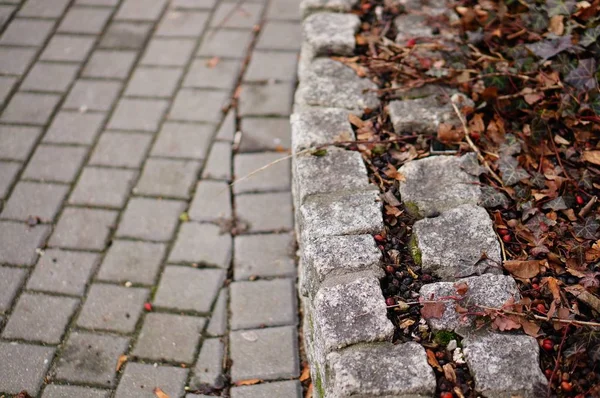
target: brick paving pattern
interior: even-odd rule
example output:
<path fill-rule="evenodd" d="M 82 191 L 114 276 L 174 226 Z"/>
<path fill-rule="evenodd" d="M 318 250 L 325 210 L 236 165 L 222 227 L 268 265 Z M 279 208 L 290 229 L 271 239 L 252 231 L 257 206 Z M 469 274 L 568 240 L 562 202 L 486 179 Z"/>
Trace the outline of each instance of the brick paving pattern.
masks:
<path fill-rule="evenodd" d="M 233 397 L 301 398 L 296 277 L 289 161 L 284 161 L 232 187 L 229 182 L 285 155 L 290 145 L 289 121 L 300 40 L 299 0 L 0 0 L 0 396 L 11 397 L 24 390 L 34 397 L 95 398 L 156 397 L 155 387 L 172 397 L 203 397 L 226 391 Z M 235 387 L 235 382 L 261 378 L 262 384 Z"/>

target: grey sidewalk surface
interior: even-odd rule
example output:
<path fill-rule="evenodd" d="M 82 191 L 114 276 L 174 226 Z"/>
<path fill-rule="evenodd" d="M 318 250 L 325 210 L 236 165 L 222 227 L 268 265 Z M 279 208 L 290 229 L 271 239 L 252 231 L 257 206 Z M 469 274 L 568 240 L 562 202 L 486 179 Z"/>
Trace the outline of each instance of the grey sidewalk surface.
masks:
<path fill-rule="evenodd" d="M 0 0 L 0 396 L 10 397 L 24 391 L 36 398 L 159 397 L 161 391 L 171 397 L 219 396 L 225 385 L 233 397 L 301 398 L 296 277 L 289 162 L 283 162 L 232 187 L 228 183 L 285 155 L 290 145 L 289 123 L 300 35 L 298 0 Z M 245 381 L 260 378 L 260 384 L 235 387 Z"/>

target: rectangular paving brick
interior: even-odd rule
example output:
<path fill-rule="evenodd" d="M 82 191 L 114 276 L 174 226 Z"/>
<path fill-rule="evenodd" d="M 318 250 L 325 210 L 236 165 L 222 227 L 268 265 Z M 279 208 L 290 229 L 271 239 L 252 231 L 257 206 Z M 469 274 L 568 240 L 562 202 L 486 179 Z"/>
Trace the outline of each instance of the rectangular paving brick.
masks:
<path fill-rule="evenodd" d="M 193 389 L 199 388 L 203 385 L 207 385 L 218 388 L 224 384 L 225 378 L 224 380 L 223 358 L 225 354 L 225 348 L 223 342 L 218 338 L 205 339 L 202 345 L 196 364 L 193 371 L 193 376 L 190 383 L 190 387 Z"/>
<path fill-rule="evenodd" d="M 238 4 L 234 2 L 221 2 L 216 9 L 211 21 L 210 27 L 225 28 L 242 28 L 251 29 L 259 23 L 264 5 L 261 4 L 245 2 L 244 4 Z"/>
<path fill-rule="evenodd" d="M 77 383 L 89 383 L 112 388 L 115 384 L 116 366 L 119 356 L 123 354 L 129 345 L 129 339 L 124 337 L 108 335 L 102 335 L 79 331 L 72 331 L 64 346 L 63 351 L 56 364 L 55 369 L 56 379 Z"/>
<path fill-rule="evenodd" d="M 58 34 L 53 36 L 40 57 L 40 60 L 49 61 L 60 61 L 83 62 L 87 57 L 94 43 L 95 39 L 91 37 L 78 37 L 66 35 L 60 35 Z"/>
<path fill-rule="evenodd" d="M 162 126 L 151 151 L 151 155 L 178 158 L 205 159 L 211 142 L 215 126 L 203 124 L 191 124 L 187 123 L 165 122 Z"/>
<path fill-rule="evenodd" d="M 16 85 L 17 79 L 16 77 L 1 76 L 3 77 L 0 77 L 0 103 L 4 104 L 9 95 L 15 85 Z"/>
<path fill-rule="evenodd" d="M 22 177 L 31 179 L 69 183 L 73 181 L 83 162 L 88 150 L 87 148 L 79 147 L 70 147 L 50 145 L 41 145 L 37 147 L 24 172 Z"/>
<path fill-rule="evenodd" d="M 265 193 L 263 194 L 252 194 L 240 195 L 236 197 L 237 215 L 240 219 L 248 223 L 250 232 L 267 232 L 288 231 L 293 228 L 292 201 L 290 193 Z"/>
<path fill-rule="evenodd" d="M 35 64 L 24 80 L 20 88 L 22 90 L 57 92 L 65 92 L 73 81 L 78 68 L 76 65 L 53 64 L 51 63 L 41 62 Z"/>
<path fill-rule="evenodd" d="M 22 19 L 18 18 L 13 20 L 8 26 L 0 38 L 0 45 L 33 46 L 41 46 L 50 34 L 54 24 L 52 21 L 28 19 Z"/>
<path fill-rule="evenodd" d="M 125 91 L 125 95 L 143 97 L 171 97 L 175 92 L 179 79 L 183 72 L 181 68 L 162 68 L 138 67 L 134 72 Z"/>
<path fill-rule="evenodd" d="M 69 187 L 65 185 L 38 183 L 22 181 L 18 183 L 13 190 L 11 195 L 0 215 L 3 218 L 23 221 L 27 221 L 31 217 L 36 217 L 45 222 L 52 222 L 60 209 L 68 191 Z"/>
<path fill-rule="evenodd" d="M 227 142 L 216 142 L 212 147 L 202 174 L 202 179 L 213 179 L 230 181 L 232 173 L 231 169 L 232 167 L 232 162 L 231 155 L 232 151 L 231 144 Z"/>
<path fill-rule="evenodd" d="M 100 34 L 109 18 L 111 13 L 111 9 L 106 9 L 78 7 L 72 7 L 64 16 L 58 28 L 57 32 L 68 33 L 96 34 Z"/>
<path fill-rule="evenodd" d="M 151 396 L 150 393 L 157 387 L 161 389 L 163 393 L 170 397 L 181 397 L 184 393 L 184 388 L 189 370 L 178 367 L 166 366 L 155 366 L 151 364 L 127 363 L 123 375 L 114 396 L 116 398 L 133 398 Z"/>
<path fill-rule="evenodd" d="M 0 47 L 0 74 L 20 75 L 24 74 L 28 67 L 32 63 L 36 53 L 36 49 L 24 48 Z"/>
<path fill-rule="evenodd" d="M 235 387 L 231 389 L 231 398 L 262 398 L 275 397 L 298 398 L 302 398 L 302 386 L 298 380 L 289 380 L 279 382 L 265 383 L 258 385 Z"/>
<path fill-rule="evenodd" d="M 104 132 L 101 136 L 90 158 L 90 164 L 117 167 L 122 167 L 139 168 L 143 161 L 151 143 L 152 137 L 144 133 L 130 133 Z"/>
<path fill-rule="evenodd" d="M 143 198 L 133 198 L 128 203 L 116 233 L 117 237 L 126 237 L 142 239 L 154 241 L 169 241 L 175 233 L 175 229 L 179 219 L 180 214 L 184 211 L 186 203 L 182 201 L 166 200 Z"/>
<path fill-rule="evenodd" d="M 52 235 L 49 242 L 50 246 L 65 248 L 83 249 L 92 250 L 103 250 L 109 235 L 115 224 L 118 213 L 115 211 L 95 209 L 75 208 L 66 208 L 61 215 Z"/>
<path fill-rule="evenodd" d="M 85 5 L 93 5 L 98 6 L 113 7 L 119 4 L 120 0 L 76 0 L 76 4 Z"/>
<path fill-rule="evenodd" d="M 14 265 L 33 265 L 38 257 L 37 250 L 43 246 L 50 232 L 50 227 L 46 225 L 37 225 L 29 228 L 26 224 L 6 221 L 0 223 L 0 229 L 3 233 L 0 236 L 0 263 Z"/>
<path fill-rule="evenodd" d="M 184 266 L 167 266 L 163 273 L 153 302 L 156 306 L 161 307 L 185 311 L 193 311 L 201 313 L 209 313 L 213 303 L 225 279 L 226 274 L 225 270 L 209 269 L 200 269 Z M 194 286 L 194 289 L 182 289 L 181 286 Z"/>
<path fill-rule="evenodd" d="M 5 342 L 0 342 L 0 391 L 10 394 L 17 394 L 24 390 L 31 394 L 36 395 L 39 391 L 42 385 L 44 376 L 54 355 L 55 348 L 24 344 L 16 344 Z"/>
<path fill-rule="evenodd" d="M 207 328 L 206 333 L 210 336 L 223 336 L 227 330 L 228 318 L 228 288 L 222 288 L 219 293 L 218 297 L 213 309 L 208 327 Z"/>
<path fill-rule="evenodd" d="M 278 83 L 259 85 L 250 85 L 246 84 L 242 86 L 242 90 L 240 96 L 239 111 L 241 116 L 288 116 L 291 112 L 293 93 L 293 87 L 291 83 Z"/>
<path fill-rule="evenodd" d="M 256 49 L 261 50 L 276 50 L 299 51 L 302 40 L 301 24 L 299 22 L 281 21 L 267 21 L 264 25 L 260 33 L 256 45 Z"/>
<path fill-rule="evenodd" d="M 92 55 L 81 75 L 85 77 L 107 78 L 122 79 L 126 78 L 134 63 L 136 54 L 135 52 L 130 51 L 96 50 Z"/>
<path fill-rule="evenodd" d="M 294 81 L 296 76 L 296 70 L 298 61 L 298 57 L 297 53 L 273 51 L 254 51 L 247 70 L 244 76 L 244 81 L 249 82 L 263 82 L 271 80 L 284 81 Z"/>
<path fill-rule="evenodd" d="M 79 302 L 78 298 L 58 297 L 38 294 L 24 293 L 20 297 L 2 333 L 2 337 L 8 339 L 18 339 L 32 341 L 36 341 L 49 344 L 59 344 L 70 319 L 74 313 Z"/>
<path fill-rule="evenodd" d="M 235 115 L 233 111 L 229 111 L 219 127 L 217 134 L 215 138 L 218 141 L 222 141 L 233 142 L 236 131 L 236 122 Z"/>
<path fill-rule="evenodd" d="M 0 28 L 3 28 L 5 24 L 9 21 L 12 15 L 16 9 L 16 6 L 12 5 L 0 5 Z"/>
<path fill-rule="evenodd" d="M 222 116 L 222 111 L 229 101 L 229 93 L 226 91 L 202 90 L 192 89 L 182 89 L 177 94 L 170 112 L 168 116 L 169 120 L 174 120 L 218 123 Z"/>
<path fill-rule="evenodd" d="M 217 0 L 172 0 L 171 5 L 172 8 L 181 9 L 209 9 L 213 8 Z"/>
<path fill-rule="evenodd" d="M 94 388 L 74 386 L 62 385 L 47 385 L 44 390 L 42 398 L 109 398 L 110 390 L 105 390 Z"/>
<path fill-rule="evenodd" d="M 19 268 L 1 267 L 0 265 L 0 313 L 7 312 L 11 307 L 13 301 L 22 284 L 25 279 L 26 273 L 24 269 Z"/>
<path fill-rule="evenodd" d="M 60 100 L 60 96 L 51 94 L 44 94 L 17 92 L 12 98 L 4 110 L 0 119 L 3 122 L 42 125 L 46 125 L 52 113 Z"/>
<path fill-rule="evenodd" d="M 232 243 L 232 237 L 227 233 L 222 233 L 219 227 L 211 224 L 205 224 L 188 222 L 181 225 L 178 235 L 169 257 L 169 263 L 193 263 L 228 268 L 231 259 Z"/>
<path fill-rule="evenodd" d="M 300 5 L 300 0 L 275 0 L 270 2 L 266 15 L 266 19 L 271 20 L 278 20 L 299 21 L 301 20 Z"/>
<path fill-rule="evenodd" d="M 229 185 L 225 182 L 204 180 L 197 183 L 193 200 L 188 211 L 188 215 L 192 221 L 200 221 L 211 222 L 228 219 L 232 218 L 232 212 L 231 195 Z"/>
<path fill-rule="evenodd" d="M 137 175 L 137 171 L 108 168 L 85 167 L 69 199 L 69 204 L 78 204 L 90 206 L 98 206 L 120 208 L 124 206 L 130 191 Z"/>
<path fill-rule="evenodd" d="M 68 109 L 74 109 L 78 110 L 82 109 L 96 111 L 106 111 L 110 110 L 118 95 L 122 83 L 110 81 L 82 80 L 77 80 L 71 89 L 69 94 L 63 104 L 63 108 Z"/>
<path fill-rule="evenodd" d="M 141 65 L 174 66 L 185 66 L 190 58 L 195 46 L 195 40 L 191 39 L 167 38 L 153 38 L 149 43 L 140 62 Z"/>
<path fill-rule="evenodd" d="M 146 242 L 138 242 L 122 240 L 115 240 L 109 248 L 107 253 L 103 260 L 97 276 L 98 280 L 117 282 L 121 283 L 129 281 L 135 283 L 149 285 L 154 284 L 167 247 L 163 244 Z"/>
<path fill-rule="evenodd" d="M 69 0 L 26 0 L 26 1 L 20 10 L 18 16 L 23 17 L 55 18 L 59 18 L 63 13 L 69 3 Z"/>
<path fill-rule="evenodd" d="M 197 317 L 179 315 L 155 313 L 149 313 L 146 316 L 135 347 L 132 352 L 134 356 L 155 361 L 168 361 L 189 364 L 193 363 L 194 357 L 206 319 Z"/>
<path fill-rule="evenodd" d="M 0 198 L 5 198 L 8 194 L 10 186 L 16 181 L 17 175 L 21 169 L 22 165 L 20 163 L 8 162 L 0 162 Z"/>
<path fill-rule="evenodd" d="M 41 132 L 41 129 L 33 127 L 17 126 L 0 126 L 0 158 L 5 159 L 23 161 L 27 159 L 33 148 Z"/>
<path fill-rule="evenodd" d="M 209 13 L 200 11 L 178 11 L 172 10 L 167 12 L 166 12 L 156 30 L 155 35 L 161 37 L 191 37 L 195 38 L 199 37 L 205 28 L 208 19 Z"/>
<path fill-rule="evenodd" d="M 115 17 L 115 19 L 137 20 L 150 21 L 158 20 L 162 11 L 167 3 L 167 0 L 124 0 Z"/>
<path fill-rule="evenodd" d="M 61 110 L 54 118 L 44 137 L 43 142 L 52 143 L 77 144 L 89 145 L 93 143 L 97 135 L 100 131 L 105 118 L 105 114 L 93 113 L 67 112 Z"/>
<path fill-rule="evenodd" d="M 149 295 L 148 289 L 118 286 L 105 284 L 93 284 L 87 294 L 87 296 L 77 320 L 77 326 L 95 330 L 105 330 L 126 333 L 130 333 L 134 331 L 137 322 L 143 311 L 143 305 L 146 301 Z"/>
<path fill-rule="evenodd" d="M 107 126 L 110 129 L 129 130 L 148 131 L 153 132 L 158 130 L 159 124 L 168 106 L 168 102 L 164 100 L 148 99 L 129 99 L 125 98 L 120 100 Z"/>
<path fill-rule="evenodd" d="M 252 192 L 279 191 L 290 190 L 290 173 L 291 163 L 289 159 L 281 161 L 281 159 L 287 157 L 283 154 L 279 153 L 273 153 L 264 152 L 260 153 L 253 153 L 239 154 L 234 157 L 234 174 L 236 179 L 241 178 L 252 172 L 268 165 L 266 169 L 260 171 L 233 185 L 233 190 L 235 194 Z"/>
<path fill-rule="evenodd" d="M 252 39 L 252 32 L 248 30 L 218 29 L 208 29 L 204 36 L 197 55 L 201 56 L 239 58 L 244 58 L 249 48 L 250 43 Z"/>
<path fill-rule="evenodd" d="M 234 276 L 235 280 L 243 280 L 255 277 L 295 276 L 296 272 L 294 260 L 295 247 L 294 246 L 295 240 L 292 234 L 261 234 L 259 235 L 248 235 L 236 236 L 234 239 Z"/>
<path fill-rule="evenodd" d="M 193 61 L 183 83 L 183 87 L 202 88 L 216 88 L 220 89 L 231 90 L 236 82 L 242 62 L 238 60 L 220 60 L 214 65 L 209 63 L 211 59 L 205 58 L 200 58 Z"/>
<path fill-rule="evenodd" d="M 99 45 L 100 48 L 134 50 L 138 50 L 143 48 L 146 41 L 151 32 L 152 24 L 144 22 L 125 22 L 113 21 L 104 33 Z"/>
<path fill-rule="evenodd" d="M 239 148 L 239 152 L 250 152 L 274 150 L 289 149 L 291 146 L 291 132 L 289 118 L 268 118 L 246 117 L 241 120 L 242 137 Z"/>
<path fill-rule="evenodd" d="M 64 294 L 80 296 L 84 294 L 86 285 L 88 281 L 99 262 L 99 254 L 78 252 L 56 249 L 47 249 L 40 258 L 32 274 L 27 283 L 27 288 L 32 290 Z"/>
<path fill-rule="evenodd" d="M 294 378 L 299 376 L 299 365 L 296 326 L 285 326 L 258 330 L 249 330 L 230 332 L 230 350 L 232 362 L 231 374 L 232 382 L 257 378 L 265 380 L 271 380 L 283 378 Z"/>
<path fill-rule="evenodd" d="M 133 190 L 137 194 L 150 196 L 169 197 L 187 199 L 190 197 L 190 192 L 196 180 L 201 165 L 200 162 L 189 160 L 175 160 L 167 159 L 151 158 L 147 160 L 137 185 Z"/>

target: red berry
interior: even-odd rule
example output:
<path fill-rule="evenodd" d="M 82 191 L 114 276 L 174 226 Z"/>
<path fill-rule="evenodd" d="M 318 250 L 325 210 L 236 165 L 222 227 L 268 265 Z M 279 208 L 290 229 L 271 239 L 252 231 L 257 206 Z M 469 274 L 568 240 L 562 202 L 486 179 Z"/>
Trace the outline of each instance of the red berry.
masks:
<path fill-rule="evenodd" d="M 376 234 L 375 236 L 374 234 L 374 239 L 379 242 L 381 242 L 385 241 L 384 237 L 382 235 L 378 234 Z"/>
<path fill-rule="evenodd" d="M 144 305 L 144 309 L 147 311 L 152 311 L 152 304 L 148 302 L 147 301 Z"/>
<path fill-rule="evenodd" d="M 416 44 L 416 39 L 413 38 L 408 40 L 406 45 L 408 46 L 406 47 L 414 47 Z"/>
<path fill-rule="evenodd" d="M 506 243 L 512 242 L 511 241 L 511 237 L 508 233 L 507 235 L 502 236 L 502 240 Z"/>
<path fill-rule="evenodd" d="M 532 288 L 536 290 L 539 289 L 539 284 L 535 283 L 533 283 L 532 286 Z"/>
<path fill-rule="evenodd" d="M 561 387 L 563 391 L 567 392 L 571 392 L 573 389 L 573 387 L 571 383 L 566 381 L 564 381 L 561 383 Z"/>
<path fill-rule="evenodd" d="M 384 246 L 382 245 L 378 245 L 378 248 L 382 251 L 384 251 Z"/>
<path fill-rule="evenodd" d="M 582 196 L 578 195 L 576 197 L 576 201 L 578 205 L 582 205 L 584 204 L 584 200 Z"/>
<path fill-rule="evenodd" d="M 546 313 L 546 308 L 543 303 L 542 305 L 541 303 L 536 306 L 536 308 L 537 310 L 542 313 Z"/>
<path fill-rule="evenodd" d="M 386 266 L 386 271 L 391 274 L 393 274 L 395 272 L 395 268 L 393 266 L 389 265 Z"/>
<path fill-rule="evenodd" d="M 388 306 L 392 306 L 396 304 L 395 299 L 390 297 L 386 299 L 386 305 Z"/>
<path fill-rule="evenodd" d="M 542 344 L 542 348 L 547 351 L 552 351 L 554 347 L 554 343 L 549 339 L 545 339 Z"/>
<path fill-rule="evenodd" d="M 453 398 L 453 394 L 450 392 L 443 392 L 440 394 L 440 398 Z"/>
<path fill-rule="evenodd" d="M 504 236 L 505 235 L 509 235 L 509 231 L 506 229 L 499 229 L 498 231 L 500 235 Z"/>

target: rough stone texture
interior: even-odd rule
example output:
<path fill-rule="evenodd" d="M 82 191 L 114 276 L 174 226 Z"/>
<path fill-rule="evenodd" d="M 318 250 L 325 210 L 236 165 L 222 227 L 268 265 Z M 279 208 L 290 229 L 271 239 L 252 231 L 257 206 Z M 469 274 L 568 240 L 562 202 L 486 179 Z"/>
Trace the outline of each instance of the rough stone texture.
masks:
<path fill-rule="evenodd" d="M 344 55 L 349 56 L 354 54 L 355 44 L 355 35 L 360 25 L 360 20 L 356 15 L 325 12 L 320 12 L 311 15 L 304 20 L 303 25 L 303 31 L 304 43 L 309 46 L 310 50 L 312 56 L 329 55 Z"/>
<path fill-rule="evenodd" d="M 355 272 L 370 271 L 377 278 L 383 277 L 383 271 L 380 264 L 381 258 L 381 253 L 371 235 L 351 235 L 347 236 L 331 236 L 323 238 L 318 238 L 308 242 L 302 247 L 302 277 L 303 283 L 302 294 L 312 297 L 316 294 L 321 283 L 327 278 Z"/>
<path fill-rule="evenodd" d="M 36 395 L 39 391 L 42 384 L 44 375 L 49 366 L 55 352 L 55 348 L 21 344 L 16 344 L 4 342 L 0 342 L 0 391 L 10 394 L 17 394 L 26 389 L 31 394 Z"/>
<path fill-rule="evenodd" d="M 231 389 L 231 397 L 234 398 L 301 398 L 302 394 L 302 387 L 299 381 L 290 380 L 288 381 L 276 382 L 263 384 L 252 386 L 247 386 L 235 387 Z"/>
<path fill-rule="evenodd" d="M 310 198 L 300 207 L 299 216 L 297 220 L 302 234 L 302 241 L 309 239 L 326 236 L 373 233 L 379 233 L 383 228 L 383 223 L 378 191 L 372 190 L 363 192 L 334 194 L 323 196 L 314 196 Z"/>
<path fill-rule="evenodd" d="M 210 339 L 206 339 L 203 343 L 193 372 L 193 376 L 190 383 L 191 387 L 195 389 L 207 384 L 216 388 L 222 388 L 226 382 L 223 373 L 223 359 L 225 352 L 223 342 L 217 338 L 212 338 Z"/>
<path fill-rule="evenodd" d="M 539 366 L 539 347 L 537 341 L 533 337 L 522 335 L 513 335 L 493 333 L 483 333 L 463 339 L 464 354 L 468 365 L 474 378 L 476 390 L 483 395 L 490 397 L 508 398 L 518 396 L 529 398 L 544 396 L 547 390 L 547 381 Z"/>
<path fill-rule="evenodd" d="M 460 315 L 456 310 L 456 303 L 463 308 L 472 309 L 474 313 L 481 310 L 478 306 L 501 308 L 511 297 L 516 303 L 521 298 L 516 284 L 513 278 L 509 276 L 488 274 L 465 278 L 456 283 L 448 282 L 439 282 L 424 285 L 419 292 L 424 300 L 438 300 L 443 297 L 460 296 L 455 288 L 458 283 L 466 283 L 468 289 L 463 299 L 458 301 L 451 299 L 445 300 L 445 310 L 442 318 L 427 318 L 428 325 L 435 331 L 444 330 L 452 330 L 462 335 L 468 335 L 473 329 L 475 316 Z"/>
<path fill-rule="evenodd" d="M 349 112 L 343 109 L 329 108 L 315 108 L 298 111 L 291 115 L 290 121 L 292 132 L 292 148 L 296 152 L 319 145 L 334 142 L 337 140 L 355 140 L 355 135 L 348 120 Z"/>
<path fill-rule="evenodd" d="M 461 157 L 434 156 L 409 162 L 402 166 L 398 171 L 405 176 L 405 181 L 401 182 L 399 188 L 401 199 L 413 216 L 418 217 L 430 217 L 463 204 L 477 205 L 481 195 L 481 188 L 477 185 L 478 179 L 463 170 L 466 165 L 476 159 L 474 154 L 469 154 Z"/>
<path fill-rule="evenodd" d="M 356 0 L 303 0 L 300 4 L 300 9 L 304 18 L 313 13 L 319 11 L 330 11 L 344 13 L 349 12 L 351 9 L 357 2 Z"/>
<path fill-rule="evenodd" d="M 327 382 L 327 396 L 339 398 L 359 396 L 386 397 L 432 397 L 436 388 L 436 378 L 432 369 L 427 362 L 427 358 L 424 348 L 417 343 L 410 342 L 396 345 L 382 344 L 350 347 L 338 353 L 332 353 L 328 355 L 327 360 L 329 375 Z"/>
<path fill-rule="evenodd" d="M 416 261 L 422 265 L 423 270 L 434 273 L 443 279 L 448 280 L 486 273 L 501 273 L 501 260 L 500 245 L 494 232 L 492 222 L 486 210 L 474 205 L 462 205 L 454 209 L 446 211 L 436 218 L 423 219 L 415 223 L 413 229 L 413 241 L 411 250 Z M 482 259 L 482 255 L 487 257 Z"/>

